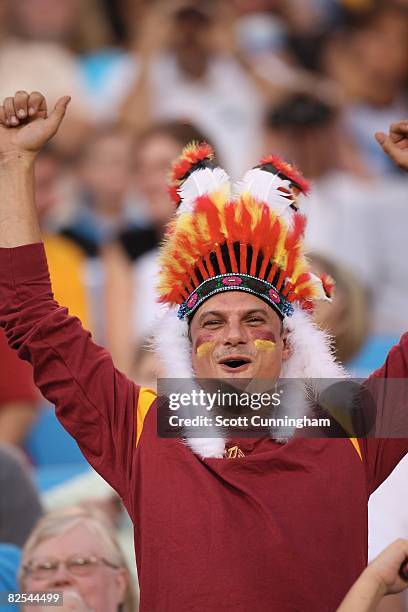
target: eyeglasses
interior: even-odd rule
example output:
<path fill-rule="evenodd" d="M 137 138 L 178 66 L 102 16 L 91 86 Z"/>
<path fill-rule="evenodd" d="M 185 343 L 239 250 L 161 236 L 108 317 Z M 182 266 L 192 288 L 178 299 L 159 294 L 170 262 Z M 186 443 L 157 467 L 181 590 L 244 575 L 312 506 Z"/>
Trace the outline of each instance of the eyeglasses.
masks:
<path fill-rule="evenodd" d="M 45 580 L 51 578 L 59 568 L 62 563 L 70 573 L 75 576 L 85 576 L 94 572 L 97 567 L 104 565 L 117 570 L 118 566 L 101 557 L 93 556 L 72 555 L 64 561 L 54 558 L 46 558 L 39 560 L 32 560 L 23 566 L 23 572 L 28 575 L 37 580 Z"/>

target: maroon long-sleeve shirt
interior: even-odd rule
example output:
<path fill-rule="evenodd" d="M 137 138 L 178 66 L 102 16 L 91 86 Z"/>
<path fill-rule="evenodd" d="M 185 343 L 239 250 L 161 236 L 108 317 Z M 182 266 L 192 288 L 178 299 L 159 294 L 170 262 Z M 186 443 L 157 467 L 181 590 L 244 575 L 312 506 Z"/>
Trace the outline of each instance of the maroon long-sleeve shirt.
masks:
<path fill-rule="evenodd" d="M 95 344 L 78 319 L 71 316 L 53 300 L 43 246 L 38 244 L 10 249 L 0 249 L 0 325 L 4 327 L 11 346 L 19 351 L 20 357 L 32 362 L 36 382 L 45 396 L 55 405 L 58 418 L 78 443 L 89 462 L 117 491 L 124 501 L 135 525 L 135 544 L 141 592 L 140 611 L 145 612 L 261 612 L 272 611 L 333 612 L 367 562 L 367 501 L 370 493 L 386 478 L 408 449 L 408 440 L 361 439 L 357 447 L 348 439 L 294 439 L 283 445 L 266 438 L 244 442 L 245 457 L 234 459 L 200 459 L 179 439 L 160 439 L 156 432 L 156 401 L 151 404 L 142 424 L 139 400 L 141 389 L 116 370 L 107 351 Z M 408 334 L 393 348 L 378 376 L 404 378 L 408 373 Z"/>

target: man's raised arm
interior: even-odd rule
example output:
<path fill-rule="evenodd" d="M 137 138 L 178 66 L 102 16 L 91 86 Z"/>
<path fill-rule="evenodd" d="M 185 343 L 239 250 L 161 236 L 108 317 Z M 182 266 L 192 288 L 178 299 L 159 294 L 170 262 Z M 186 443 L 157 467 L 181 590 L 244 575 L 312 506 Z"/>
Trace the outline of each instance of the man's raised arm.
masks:
<path fill-rule="evenodd" d="M 108 352 L 94 343 L 77 318 L 69 316 L 67 310 L 54 301 L 51 289 L 46 259 L 37 219 L 33 191 L 33 166 L 36 153 L 56 133 L 65 113 L 70 97 L 61 98 L 48 116 L 44 97 L 38 93 L 19 92 L 12 98 L 7 98 L 0 109 L 0 326 L 4 328 L 10 346 L 18 351 L 20 357 L 32 362 L 35 381 L 45 397 L 55 405 L 57 415 L 63 425 L 75 438 L 88 460 L 103 477 L 126 499 L 132 477 L 137 434 L 136 409 L 140 388 L 115 369 Z"/>
<path fill-rule="evenodd" d="M 33 167 L 36 154 L 57 131 L 64 116 L 70 97 L 63 97 L 58 101 L 53 111 L 48 116 L 45 98 L 38 92 L 28 93 L 20 90 L 14 97 L 7 97 L 0 108 L 0 173 L 1 189 L 0 212 L 0 247 L 14 247 L 39 242 L 41 238 L 34 201 L 33 188 Z"/>

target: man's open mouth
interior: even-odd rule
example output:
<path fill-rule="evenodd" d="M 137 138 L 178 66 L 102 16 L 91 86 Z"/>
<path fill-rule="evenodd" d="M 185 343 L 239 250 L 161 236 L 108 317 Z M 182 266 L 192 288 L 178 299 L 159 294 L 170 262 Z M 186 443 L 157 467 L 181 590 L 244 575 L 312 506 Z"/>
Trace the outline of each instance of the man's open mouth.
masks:
<path fill-rule="evenodd" d="M 227 357 L 222 359 L 219 363 L 224 369 L 233 370 L 243 369 L 251 363 L 251 359 L 247 357 L 235 356 Z"/>

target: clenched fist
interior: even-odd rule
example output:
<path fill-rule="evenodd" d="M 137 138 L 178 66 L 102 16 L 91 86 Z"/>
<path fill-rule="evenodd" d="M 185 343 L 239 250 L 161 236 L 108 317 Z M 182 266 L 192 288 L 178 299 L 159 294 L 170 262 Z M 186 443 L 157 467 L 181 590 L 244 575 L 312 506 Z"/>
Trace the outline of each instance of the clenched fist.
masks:
<path fill-rule="evenodd" d="M 0 157 L 12 154 L 24 154 L 35 155 L 57 131 L 63 119 L 70 97 L 64 96 L 58 100 L 53 111 L 48 115 L 45 97 L 39 92 L 28 93 L 24 91 L 18 91 L 14 96 L 5 98 L 3 103 L 0 107 Z"/>

